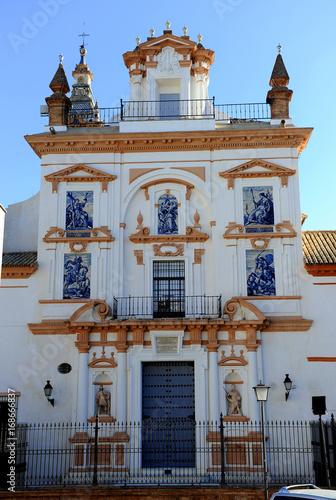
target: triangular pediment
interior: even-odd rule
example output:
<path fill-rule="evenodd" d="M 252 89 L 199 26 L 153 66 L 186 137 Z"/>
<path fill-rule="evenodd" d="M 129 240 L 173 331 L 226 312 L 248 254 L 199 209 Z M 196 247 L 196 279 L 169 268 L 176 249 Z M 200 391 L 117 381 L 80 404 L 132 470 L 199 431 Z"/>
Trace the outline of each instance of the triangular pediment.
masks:
<path fill-rule="evenodd" d="M 288 176 L 295 175 L 295 170 L 285 167 L 260 159 L 255 159 L 232 168 L 224 172 L 219 173 L 220 176 L 228 180 L 228 188 L 234 188 L 234 178 L 245 178 L 268 177 L 279 177 L 281 180 L 281 185 L 287 187 L 288 183 Z"/>
<path fill-rule="evenodd" d="M 82 163 L 78 163 L 49 175 L 46 175 L 45 178 L 47 181 L 52 183 L 52 191 L 57 193 L 57 187 L 59 182 L 101 182 L 102 186 L 102 192 L 107 191 L 107 184 L 117 178 L 116 176 L 102 171 Z"/>
<path fill-rule="evenodd" d="M 167 33 L 155 38 L 151 38 L 145 42 L 140 45 L 140 50 L 153 49 L 161 49 L 164 47 L 169 46 L 176 49 L 179 48 L 188 48 L 194 50 L 197 48 L 197 43 L 193 41 L 189 40 L 189 37 L 179 37 L 172 34 Z"/>

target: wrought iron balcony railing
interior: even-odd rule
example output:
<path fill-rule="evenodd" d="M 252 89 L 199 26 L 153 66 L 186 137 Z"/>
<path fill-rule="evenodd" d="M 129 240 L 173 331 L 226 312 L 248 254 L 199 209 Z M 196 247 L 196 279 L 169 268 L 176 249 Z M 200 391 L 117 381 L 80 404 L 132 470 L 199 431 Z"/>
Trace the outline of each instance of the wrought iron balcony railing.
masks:
<path fill-rule="evenodd" d="M 116 125 L 122 121 L 168 120 L 193 119 L 214 119 L 221 122 L 231 123 L 269 121 L 270 119 L 270 106 L 265 103 L 221 104 L 215 104 L 215 98 L 210 99 L 176 100 L 146 101 L 124 101 L 121 99 L 119 107 L 107 108 L 95 108 L 91 111 L 70 111 L 68 127 L 103 126 L 112 126 Z"/>
<path fill-rule="evenodd" d="M 194 296 L 173 296 L 163 296 L 159 297 L 155 296 L 139 297 L 130 296 L 126 297 L 114 297 L 113 306 L 113 317 L 116 319 L 124 319 L 135 318 L 139 319 L 162 318 L 198 318 L 202 317 L 209 318 L 215 318 L 220 317 L 222 312 L 221 295 L 217 296 L 208 296 L 204 295 Z"/>

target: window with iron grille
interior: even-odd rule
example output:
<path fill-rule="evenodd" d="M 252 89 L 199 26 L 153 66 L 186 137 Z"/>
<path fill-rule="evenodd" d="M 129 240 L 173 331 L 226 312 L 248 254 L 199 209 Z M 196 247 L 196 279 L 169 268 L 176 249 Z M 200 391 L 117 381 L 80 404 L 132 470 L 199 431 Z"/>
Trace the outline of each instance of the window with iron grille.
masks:
<path fill-rule="evenodd" d="M 185 317 L 185 265 L 184 261 L 153 261 L 153 313 L 154 317 Z"/>

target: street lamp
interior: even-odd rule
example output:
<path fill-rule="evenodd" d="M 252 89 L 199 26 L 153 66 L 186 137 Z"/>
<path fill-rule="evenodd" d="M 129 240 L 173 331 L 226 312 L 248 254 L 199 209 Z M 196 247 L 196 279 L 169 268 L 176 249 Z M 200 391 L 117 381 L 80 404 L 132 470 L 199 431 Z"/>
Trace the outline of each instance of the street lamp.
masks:
<path fill-rule="evenodd" d="M 51 405 L 54 407 L 54 399 L 49 397 L 52 394 L 53 388 L 50 383 L 50 380 L 47 380 L 47 382 L 44 388 L 44 393 Z"/>
<path fill-rule="evenodd" d="M 288 398 L 290 392 L 292 388 L 292 381 L 289 377 L 289 374 L 286 374 L 286 376 L 283 382 L 285 387 L 286 392 L 285 394 L 285 398 L 287 402 Z"/>
<path fill-rule="evenodd" d="M 264 482 L 265 500 L 268 500 L 268 488 L 267 465 L 266 445 L 265 426 L 264 403 L 268 398 L 268 392 L 270 387 L 263 385 L 260 380 L 258 386 L 253 387 L 257 400 L 260 404 L 261 422 L 262 426 L 263 458 Z"/>

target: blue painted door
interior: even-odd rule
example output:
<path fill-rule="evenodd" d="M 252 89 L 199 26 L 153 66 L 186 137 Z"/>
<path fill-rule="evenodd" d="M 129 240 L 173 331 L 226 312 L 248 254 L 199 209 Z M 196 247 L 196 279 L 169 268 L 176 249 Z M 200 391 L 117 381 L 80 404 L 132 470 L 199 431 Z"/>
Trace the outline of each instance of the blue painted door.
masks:
<path fill-rule="evenodd" d="M 142 467 L 149 468 L 195 467 L 195 408 L 194 385 L 194 362 L 151 362 L 142 364 Z"/>

